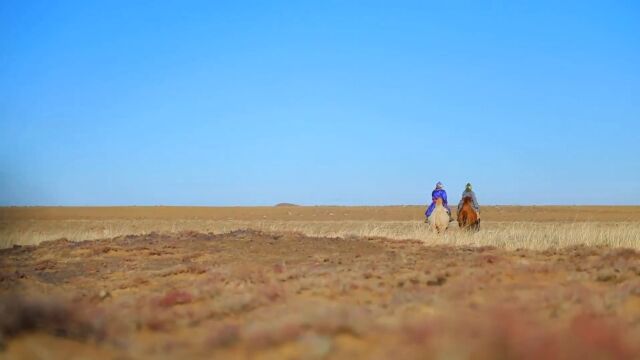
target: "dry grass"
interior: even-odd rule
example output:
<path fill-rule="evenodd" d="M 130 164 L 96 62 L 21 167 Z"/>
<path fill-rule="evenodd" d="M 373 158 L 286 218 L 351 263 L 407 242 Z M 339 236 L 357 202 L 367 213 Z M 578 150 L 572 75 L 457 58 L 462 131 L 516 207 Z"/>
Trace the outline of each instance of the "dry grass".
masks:
<path fill-rule="evenodd" d="M 0 207 L 0 221 L 37 220 L 96 220 L 119 219 L 123 220 L 156 219 L 168 220 L 183 219 L 252 221 L 263 220 L 328 221 L 419 221 L 424 218 L 425 206 L 302 206 L 292 207 L 167 207 L 131 206 L 129 207 Z M 482 206 L 482 220 L 514 222 L 521 221 L 544 222 L 640 222 L 640 206 Z"/>
<path fill-rule="evenodd" d="M 0 358 L 15 359 L 347 359 L 640 359 L 640 252 L 634 250 L 586 247 L 580 246 L 550 251 L 505 250 L 494 247 L 424 246 L 421 242 L 383 239 L 307 237 L 299 234 L 276 234 L 253 231 L 237 231 L 220 236 L 187 231 L 168 234 L 152 234 L 82 242 L 54 241 L 35 247 L 17 247 L 0 251 Z M 500 234 L 512 232 L 507 223 Z M 493 236 L 489 230 L 478 238 Z"/>
<path fill-rule="evenodd" d="M 147 234 L 152 232 L 171 233 L 183 231 L 193 231 L 218 234 L 243 229 L 250 229 L 273 232 L 298 232 L 309 236 L 324 237 L 381 237 L 400 240 L 415 239 L 430 245 L 438 244 L 483 246 L 487 245 L 510 249 L 524 248 L 533 249 L 559 248 L 580 245 L 620 247 L 640 249 L 640 222 L 482 222 L 482 229 L 478 234 L 459 231 L 453 222 L 451 228 L 444 236 L 432 233 L 425 224 L 419 221 L 353 221 L 347 220 L 325 221 L 272 220 L 231 221 L 192 219 L 177 219 L 173 220 L 161 219 L 109 219 L 107 220 L 20 220 L 0 223 L 0 249 L 16 245 L 35 245 L 47 240 L 63 238 L 73 241 L 92 240 L 132 234 Z"/>

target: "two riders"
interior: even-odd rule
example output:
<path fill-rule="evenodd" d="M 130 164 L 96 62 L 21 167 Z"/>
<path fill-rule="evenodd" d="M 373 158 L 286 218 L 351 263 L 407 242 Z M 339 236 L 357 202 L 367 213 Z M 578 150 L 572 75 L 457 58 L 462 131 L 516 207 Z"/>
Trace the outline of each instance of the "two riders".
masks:
<path fill-rule="evenodd" d="M 432 193 L 432 202 L 428 208 L 425 214 L 427 219 L 424 221 L 427 222 L 429 217 L 435 208 L 436 204 L 436 200 L 439 198 L 442 199 L 443 205 L 446 209 L 449 215 L 450 223 L 453 219 L 450 208 L 449 209 L 447 198 L 447 194 L 442 183 L 438 182 L 435 188 Z M 464 199 L 467 197 L 471 198 L 474 209 L 479 216 L 479 205 L 474 192 L 470 183 L 467 183 L 458 206 L 458 212 L 459 212 L 464 202 Z"/>

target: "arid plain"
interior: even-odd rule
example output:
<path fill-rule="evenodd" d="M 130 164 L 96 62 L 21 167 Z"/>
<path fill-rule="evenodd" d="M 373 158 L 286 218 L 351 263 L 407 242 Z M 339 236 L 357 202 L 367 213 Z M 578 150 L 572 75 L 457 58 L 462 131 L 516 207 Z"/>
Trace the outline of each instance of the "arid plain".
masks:
<path fill-rule="evenodd" d="M 164 232 L 194 231 L 219 234 L 235 230 L 248 229 L 267 231 L 291 231 L 319 237 L 375 236 L 393 239 L 412 239 L 431 244 L 454 245 L 490 245 L 513 249 L 522 248 L 539 249 L 576 245 L 605 245 L 636 248 L 640 246 L 640 206 L 488 206 L 482 208 L 482 231 L 476 235 L 458 232 L 454 222 L 445 236 L 435 236 L 423 223 L 424 206 L 344 207 L 332 206 L 216 207 L 11 207 L 0 208 L 0 248 L 16 245 L 34 245 L 43 241 L 64 238 L 74 241 L 100 239 L 124 235 Z"/>
<path fill-rule="evenodd" d="M 311 207 L 281 206 L 245 208 L 167 207 L 60 208 L 0 208 L 0 281 L 0 356 L 11 359 L 152 358 L 391 358 L 588 358 L 633 359 L 640 355 L 640 207 L 483 207 L 481 232 L 471 234 L 453 228 L 444 235 L 432 234 L 422 222 L 423 206 L 355 207 Z"/>

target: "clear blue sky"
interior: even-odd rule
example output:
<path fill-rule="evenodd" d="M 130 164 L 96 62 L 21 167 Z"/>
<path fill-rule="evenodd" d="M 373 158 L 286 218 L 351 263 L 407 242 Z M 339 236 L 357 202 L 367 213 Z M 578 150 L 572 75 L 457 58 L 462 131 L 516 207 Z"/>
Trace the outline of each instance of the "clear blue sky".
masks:
<path fill-rule="evenodd" d="M 0 205 L 269 205 L 280 202 L 307 204 L 421 204 L 427 201 L 435 183 L 442 180 L 451 198 L 458 199 L 467 181 L 473 182 L 481 204 L 640 204 L 640 4 L 636 1 L 526 1 L 430 1 L 38 1 L 6 0 L 0 1 Z"/>

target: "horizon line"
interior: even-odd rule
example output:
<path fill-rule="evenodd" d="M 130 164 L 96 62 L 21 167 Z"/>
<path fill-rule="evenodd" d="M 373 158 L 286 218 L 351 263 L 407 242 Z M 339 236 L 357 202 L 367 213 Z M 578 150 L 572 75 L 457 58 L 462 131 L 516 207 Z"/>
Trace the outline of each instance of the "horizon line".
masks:
<path fill-rule="evenodd" d="M 118 205 L 28 205 L 8 205 L 0 204 L 0 208 L 107 208 L 130 207 L 163 207 L 216 208 L 254 208 L 293 207 L 425 207 L 429 204 L 386 204 L 370 205 L 364 204 L 360 205 L 348 204 L 350 205 L 340 204 L 310 204 L 278 203 L 271 205 L 171 205 L 161 204 L 151 205 L 147 204 L 143 205 L 134 205 L 130 204 Z M 640 204 L 487 204 L 480 207 L 574 207 L 640 207 Z M 456 205 L 453 202 L 449 204 Z"/>

